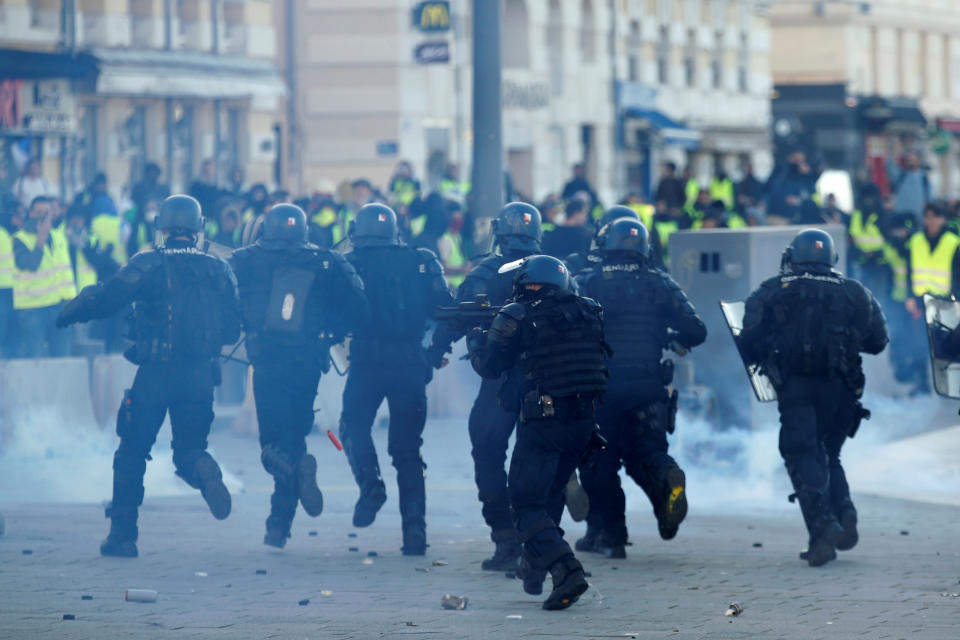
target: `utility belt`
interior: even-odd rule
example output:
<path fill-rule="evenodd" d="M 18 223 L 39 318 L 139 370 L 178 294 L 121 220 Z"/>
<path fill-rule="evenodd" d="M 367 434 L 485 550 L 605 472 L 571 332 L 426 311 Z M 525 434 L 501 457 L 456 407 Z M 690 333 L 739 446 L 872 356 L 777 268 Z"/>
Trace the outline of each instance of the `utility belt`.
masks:
<path fill-rule="evenodd" d="M 674 433 L 676 426 L 676 418 L 678 410 L 678 391 L 674 389 L 665 399 L 650 404 L 641 409 L 635 410 L 634 415 L 638 426 L 643 429 L 662 430 L 670 434 Z"/>
<path fill-rule="evenodd" d="M 860 426 L 864 420 L 870 420 L 872 414 L 870 410 L 866 409 L 860 401 L 857 401 L 854 409 L 854 420 L 848 433 L 848 438 L 854 438 Z"/>
<path fill-rule="evenodd" d="M 570 396 L 555 397 L 548 394 L 542 394 L 537 390 L 532 390 L 523 395 L 521 406 L 520 416 L 522 422 L 545 419 L 571 420 L 592 419 L 594 415 L 594 408 L 595 394 L 578 394 Z"/>
<path fill-rule="evenodd" d="M 657 380 L 664 386 L 669 386 L 673 382 L 675 370 L 675 366 L 672 360 L 667 359 L 653 364 L 629 363 L 618 363 L 617 370 L 618 374 L 630 379 L 639 378 L 649 379 L 652 378 Z"/>

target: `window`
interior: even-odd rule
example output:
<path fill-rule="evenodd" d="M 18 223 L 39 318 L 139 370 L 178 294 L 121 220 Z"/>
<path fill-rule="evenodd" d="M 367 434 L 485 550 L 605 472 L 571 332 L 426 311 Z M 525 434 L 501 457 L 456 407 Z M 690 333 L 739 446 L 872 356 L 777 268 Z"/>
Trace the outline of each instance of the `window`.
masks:
<path fill-rule="evenodd" d="M 712 86 L 715 89 L 723 89 L 723 83 L 724 47 L 723 30 L 716 30 L 714 38 L 714 47 L 711 66 Z"/>
<path fill-rule="evenodd" d="M 660 25 L 657 46 L 657 58 L 658 82 L 665 85 L 669 83 L 670 36 L 670 29 L 668 25 Z"/>
<path fill-rule="evenodd" d="M 630 26 L 630 32 L 628 44 L 628 78 L 630 82 L 640 82 L 641 78 L 641 56 L 642 52 L 641 29 L 640 24 L 638 20 L 632 20 Z"/>
<path fill-rule="evenodd" d="M 685 81 L 687 86 L 692 87 L 696 86 L 696 60 L 697 50 L 696 29 L 689 29 L 687 35 L 687 40 L 684 52 L 684 61 Z"/>
<path fill-rule="evenodd" d="M 591 0 L 583 0 L 581 5 L 582 11 L 579 44 L 582 58 L 585 63 L 594 63 L 596 56 L 594 17 L 593 6 Z"/>
<path fill-rule="evenodd" d="M 741 93 L 745 93 L 749 91 L 749 62 L 750 56 L 748 35 L 743 31 L 740 35 L 740 46 L 738 51 L 737 76 L 738 89 Z"/>
<path fill-rule="evenodd" d="M 507 68 L 529 68 L 528 14 L 525 0 L 507 0 L 503 16 L 503 34 L 502 43 L 503 65 Z"/>
<path fill-rule="evenodd" d="M 564 57 L 562 17 L 560 0 L 550 0 L 546 36 L 551 86 L 553 95 L 563 95 Z"/>

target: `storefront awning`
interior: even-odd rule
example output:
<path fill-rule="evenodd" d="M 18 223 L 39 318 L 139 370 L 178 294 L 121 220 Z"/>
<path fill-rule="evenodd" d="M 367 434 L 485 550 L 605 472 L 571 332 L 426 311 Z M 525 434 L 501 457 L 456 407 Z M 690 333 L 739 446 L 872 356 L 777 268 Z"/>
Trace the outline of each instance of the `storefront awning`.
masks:
<path fill-rule="evenodd" d="M 276 67 L 269 61 L 195 52 L 95 49 L 91 52 L 96 59 L 100 70 L 96 86 L 97 93 L 104 95 L 129 96 L 143 96 L 214 99 L 249 98 L 277 98 L 286 94 L 285 85 Z"/>
<path fill-rule="evenodd" d="M 623 117 L 649 121 L 650 128 L 658 131 L 667 145 L 680 147 L 690 150 L 698 149 L 701 136 L 700 132 L 690 128 L 674 120 L 659 110 L 651 109 L 628 108 L 623 111 Z"/>
<path fill-rule="evenodd" d="M 941 130 L 960 135 L 960 118 L 945 117 L 937 118 L 937 127 Z"/>
<path fill-rule="evenodd" d="M 96 73 L 96 60 L 87 53 L 73 53 L 45 52 L 0 48 L 0 79 L 37 79 L 60 78 L 80 78 L 91 76 Z"/>

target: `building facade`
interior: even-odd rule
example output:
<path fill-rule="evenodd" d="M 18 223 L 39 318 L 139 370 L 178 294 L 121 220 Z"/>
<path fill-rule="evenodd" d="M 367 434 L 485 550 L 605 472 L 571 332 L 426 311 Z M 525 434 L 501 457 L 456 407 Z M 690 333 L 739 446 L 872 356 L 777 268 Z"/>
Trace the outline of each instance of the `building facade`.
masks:
<path fill-rule="evenodd" d="M 774 107 L 776 141 L 780 149 L 799 144 L 822 156 L 833 167 L 853 170 L 865 167 L 871 178 L 885 189 L 892 188 L 885 167 L 907 151 L 916 151 L 930 168 L 929 178 L 935 193 L 944 196 L 960 195 L 960 4 L 952 0 L 876 0 L 868 2 L 828 2 L 809 0 L 780 0 L 772 6 L 773 49 L 772 60 L 776 92 Z"/>
<path fill-rule="evenodd" d="M 769 24 L 765 4 L 754 0 L 504 0 L 502 30 L 504 158 L 518 194 L 536 200 L 557 191 L 570 174 L 571 164 L 583 162 L 604 203 L 612 203 L 630 189 L 648 193 L 655 185 L 660 161 L 671 159 L 693 168 L 695 176 L 705 182 L 720 164 L 733 171 L 748 159 L 761 168 L 770 166 L 770 111 Z M 291 96 L 295 127 L 291 161 L 293 186 L 309 190 L 318 180 L 342 180 L 364 175 L 383 186 L 399 159 L 410 160 L 427 185 L 437 186 L 447 163 L 459 164 L 462 177 L 468 177 L 472 142 L 471 101 L 472 82 L 471 1 L 421 2 L 410 0 L 305 0 L 298 2 L 290 37 L 297 43 Z"/>
<path fill-rule="evenodd" d="M 57 184 L 62 197 L 69 198 L 99 171 L 107 173 L 116 196 L 138 180 L 147 162 L 157 162 L 174 191 L 188 188 L 204 159 L 214 158 L 222 178 L 235 166 L 245 170 L 248 181 L 277 182 L 279 149 L 286 89 L 277 69 L 276 6 L 265 0 L 0 0 L 0 89 L 7 99 L 0 121 L 0 141 L 8 180 L 13 178 L 27 156 L 41 157 L 46 178 Z"/>

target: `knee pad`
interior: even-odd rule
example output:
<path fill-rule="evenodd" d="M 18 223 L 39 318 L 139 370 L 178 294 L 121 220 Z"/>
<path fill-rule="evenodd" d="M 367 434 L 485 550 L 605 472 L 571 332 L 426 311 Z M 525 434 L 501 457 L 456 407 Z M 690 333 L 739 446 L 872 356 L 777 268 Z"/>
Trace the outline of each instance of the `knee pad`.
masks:
<path fill-rule="evenodd" d="M 261 455 L 261 462 L 265 470 L 279 481 L 288 481 L 294 478 L 296 470 L 297 460 L 294 460 L 289 454 L 273 444 L 268 444 L 263 447 Z"/>
<path fill-rule="evenodd" d="M 196 476 L 195 468 L 198 461 L 203 458 L 213 458 L 205 450 L 199 449 L 189 449 L 179 451 L 175 449 L 173 453 L 173 461 L 177 474 L 193 488 L 200 488 Z"/>

